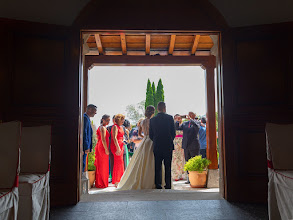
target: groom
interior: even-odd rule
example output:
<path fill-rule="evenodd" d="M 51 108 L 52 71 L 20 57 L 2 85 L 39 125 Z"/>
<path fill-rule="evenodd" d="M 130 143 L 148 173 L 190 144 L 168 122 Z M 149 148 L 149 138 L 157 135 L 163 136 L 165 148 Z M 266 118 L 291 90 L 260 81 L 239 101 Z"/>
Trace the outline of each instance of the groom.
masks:
<path fill-rule="evenodd" d="M 173 141 L 176 135 L 174 123 L 173 118 L 171 115 L 166 114 L 166 106 L 164 102 L 159 102 L 157 107 L 158 111 L 158 115 L 150 119 L 149 136 L 153 142 L 154 146 L 153 150 L 155 159 L 155 184 L 157 189 L 162 189 L 162 161 L 164 161 L 165 171 L 165 180 L 166 184 L 165 189 L 171 189 L 171 170 L 172 154 L 174 147 Z"/>

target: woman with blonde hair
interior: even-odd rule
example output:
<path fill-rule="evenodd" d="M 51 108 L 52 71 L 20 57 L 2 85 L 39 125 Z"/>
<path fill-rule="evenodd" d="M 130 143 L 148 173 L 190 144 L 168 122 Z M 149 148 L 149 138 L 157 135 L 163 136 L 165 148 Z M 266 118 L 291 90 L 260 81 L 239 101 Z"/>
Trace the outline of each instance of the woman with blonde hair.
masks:
<path fill-rule="evenodd" d="M 123 146 L 124 146 L 123 140 L 124 134 L 123 128 L 122 126 L 124 122 L 125 118 L 125 116 L 121 114 L 116 114 L 114 120 L 114 124 L 111 130 L 111 143 L 110 147 L 111 151 L 113 154 L 114 158 L 114 162 L 112 178 L 112 183 L 116 186 L 117 186 L 124 172 L 123 149 L 124 150 Z"/>

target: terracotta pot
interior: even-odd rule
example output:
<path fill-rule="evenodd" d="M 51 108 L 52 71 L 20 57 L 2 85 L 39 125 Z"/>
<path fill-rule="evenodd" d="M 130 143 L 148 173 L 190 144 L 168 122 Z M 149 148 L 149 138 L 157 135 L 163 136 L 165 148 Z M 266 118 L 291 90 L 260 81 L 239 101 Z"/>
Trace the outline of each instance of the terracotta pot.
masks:
<path fill-rule="evenodd" d="M 88 175 L 90 187 L 92 188 L 95 181 L 95 171 L 88 171 Z"/>
<path fill-rule="evenodd" d="M 189 172 L 189 176 L 190 186 L 193 188 L 204 188 L 206 187 L 207 177 L 207 171 L 204 171 L 200 173 L 201 172 L 195 171 L 187 171 Z"/>

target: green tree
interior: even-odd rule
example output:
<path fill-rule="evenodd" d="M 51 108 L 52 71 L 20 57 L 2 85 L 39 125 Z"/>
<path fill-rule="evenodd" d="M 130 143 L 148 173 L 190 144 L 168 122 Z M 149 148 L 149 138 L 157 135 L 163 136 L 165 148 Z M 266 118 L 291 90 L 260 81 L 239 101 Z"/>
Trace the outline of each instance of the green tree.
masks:
<path fill-rule="evenodd" d="M 145 116 L 144 115 L 145 107 L 144 109 L 145 104 L 145 100 L 140 101 L 142 102 L 137 103 L 136 108 L 137 106 L 137 109 L 140 113 L 140 118 L 139 119 Z"/>
<path fill-rule="evenodd" d="M 157 86 L 156 95 L 156 102 L 158 103 L 162 101 L 164 101 L 164 90 L 162 80 L 160 79 Z"/>
<path fill-rule="evenodd" d="M 133 125 L 137 123 L 139 119 L 144 117 L 144 113 L 145 107 L 144 109 L 145 101 L 143 100 L 135 105 L 133 104 L 126 106 L 126 113 L 127 117 Z"/>
<path fill-rule="evenodd" d="M 145 108 L 150 105 L 154 105 L 154 98 L 152 86 L 150 81 L 148 78 L 146 93 Z"/>
<path fill-rule="evenodd" d="M 97 129 L 93 122 L 94 121 L 91 121 L 91 125 L 93 132 L 94 130 L 92 137 L 92 150 L 93 148 L 94 150 L 97 143 L 97 136 L 95 131 L 97 131 Z"/>
<path fill-rule="evenodd" d="M 152 86 L 154 101 L 154 105 L 153 105 L 156 109 L 156 114 L 157 112 L 157 107 L 156 94 L 156 89 L 155 84 L 153 81 Z"/>
<path fill-rule="evenodd" d="M 156 83 L 152 82 L 152 87 L 154 98 L 154 102 L 156 105 L 156 100 L 155 102 L 156 98 L 155 100 L 156 96 L 155 98 L 156 90 L 155 84 Z"/>
<path fill-rule="evenodd" d="M 94 171 L 96 170 L 95 163 L 95 149 L 97 142 L 97 137 L 96 132 L 93 132 L 92 141 L 92 153 L 91 151 L 88 155 L 88 171 Z M 91 121 L 91 126 L 93 131 L 96 131 L 97 129 L 96 127 L 93 123 L 93 121 Z"/>

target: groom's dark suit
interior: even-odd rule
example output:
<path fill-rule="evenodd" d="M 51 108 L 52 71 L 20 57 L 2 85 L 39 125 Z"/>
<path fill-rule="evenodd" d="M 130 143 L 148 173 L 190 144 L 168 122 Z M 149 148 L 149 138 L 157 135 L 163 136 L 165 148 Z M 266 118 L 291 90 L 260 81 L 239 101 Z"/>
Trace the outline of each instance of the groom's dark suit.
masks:
<path fill-rule="evenodd" d="M 149 133 L 149 137 L 153 142 L 154 146 L 153 150 L 155 158 L 155 183 L 157 189 L 161 189 L 162 179 L 162 161 L 164 161 L 165 169 L 165 180 L 166 184 L 165 188 L 170 190 L 171 186 L 171 170 L 172 154 L 174 147 L 173 141 L 176 135 L 174 122 L 172 116 L 165 113 L 159 113 L 154 117 L 150 120 Z"/>

